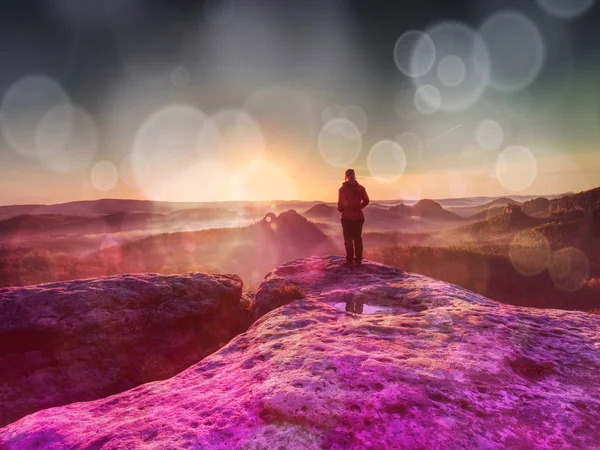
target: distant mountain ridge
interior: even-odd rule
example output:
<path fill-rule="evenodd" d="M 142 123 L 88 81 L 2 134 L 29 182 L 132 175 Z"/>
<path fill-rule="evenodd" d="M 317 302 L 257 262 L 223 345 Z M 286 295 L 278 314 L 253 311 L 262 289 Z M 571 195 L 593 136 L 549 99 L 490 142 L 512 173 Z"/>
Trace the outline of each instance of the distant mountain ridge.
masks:
<path fill-rule="evenodd" d="M 323 203 L 312 206 L 302 214 L 311 218 L 328 218 L 333 216 L 339 214 L 339 213 L 335 207 Z"/>
<path fill-rule="evenodd" d="M 588 210 L 600 207 L 600 187 L 599 187 L 573 194 L 565 195 L 550 201 L 551 206 L 556 205 L 561 209 L 577 209 Z"/>
<path fill-rule="evenodd" d="M 206 202 L 177 202 L 125 199 L 100 199 L 98 200 L 85 200 L 54 204 L 10 205 L 0 206 L 0 218 L 7 218 L 13 216 L 27 214 L 33 215 L 48 214 L 83 215 L 101 215 L 122 212 L 144 212 L 162 214 L 169 214 L 176 211 L 191 210 L 221 209 L 236 210 L 251 210 L 256 207 L 263 215 L 266 210 L 277 209 L 290 209 L 285 203 L 293 203 L 297 206 L 299 202 L 278 202 L 274 203 L 268 202 L 240 201 Z M 307 204 L 316 202 L 303 202 Z"/>
<path fill-rule="evenodd" d="M 389 207 L 376 203 L 374 208 L 370 205 L 363 210 L 366 216 L 370 211 L 374 209 L 378 210 L 378 213 L 388 212 L 394 215 L 407 216 L 412 216 L 456 220 L 461 218 L 459 216 L 444 209 L 440 204 L 433 200 L 427 199 L 423 199 L 412 205 L 406 205 L 402 203 Z M 313 206 L 303 213 L 309 218 L 322 218 L 334 216 L 339 214 L 336 207 L 322 203 Z"/>
<path fill-rule="evenodd" d="M 486 214 L 497 208 L 503 208 L 510 204 L 522 205 L 523 203 L 520 202 L 508 197 L 501 197 L 479 205 L 447 207 L 448 210 L 462 217 L 473 219 L 490 217 L 491 214 Z"/>
<path fill-rule="evenodd" d="M 200 223 L 209 225 L 213 223 L 221 224 L 225 221 L 235 221 L 241 217 L 237 212 L 216 208 L 204 208 L 178 211 L 167 214 L 148 212 L 128 212 L 122 211 L 98 215 L 31 214 L 13 216 L 0 221 L 0 237 L 4 237 L 8 234 L 22 234 L 37 232 L 49 232 L 59 234 L 88 234 L 120 232 L 140 230 L 149 231 L 154 228 L 172 229 L 174 227 L 181 227 L 187 224 L 191 226 Z"/>
<path fill-rule="evenodd" d="M 280 212 L 291 209 L 302 210 L 308 207 L 323 205 L 334 206 L 335 202 L 309 201 L 234 201 L 194 202 L 178 202 L 126 199 L 99 199 L 97 200 L 83 200 L 51 204 L 21 204 L 0 206 L 0 219 L 18 215 L 28 214 L 35 215 L 43 214 L 92 215 L 110 214 L 120 212 L 146 212 L 162 214 L 167 214 L 180 210 L 211 208 L 221 208 L 242 212 L 246 210 L 250 211 L 254 208 L 258 208 L 255 213 L 263 215 L 269 210 Z M 473 197 L 461 199 L 446 199 L 432 200 L 439 204 L 445 209 L 456 213 L 455 208 L 482 207 L 483 201 L 486 208 L 501 201 L 505 197 L 496 199 L 488 197 Z M 413 205 L 418 202 L 397 200 L 372 201 L 372 206 L 383 209 L 390 208 L 402 203 L 406 205 Z M 513 196 L 515 200 L 507 199 L 518 204 L 536 198 L 540 196 Z M 558 198 L 564 194 L 552 196 L 544 196 L 549 199 Z"/>
<path fill-rule="evenodd" d="M 23 214 L 39 215 L 42 214 L 59 214 L 84 216 L 109 214 L 121 212 L 138 212 L 169 213 L 179 209 L 189 209 L 197 207 L 201 205 L 200 203 L 181 203 L 159 202 L 144 200 L 99 199 L 101 200 L 77 201 L 57 204 L 43 205 L 26 205 L 0 206 L 0 217 L 5 217 Z"/>
<path fill-rule="evenodd" d="M 174 259 L 179 261 L 181 272 L 193 271 L 198 267 L 217 269 L 224 273 L 239 273 L 247 280 L 255 280 L 256 276 L 264 276 L 264 272 L 276 265 L 295 257 L 329 253 L 336 251 L 336 247 L 329 238 L 314 224 L 294 210 L 289 210 L 278 214 L 268 213 L 260 220 L 250 225 L 233 228 L 217 228 L 195 231 L 182 231 L 151 235 L 100 251 L 91 257 L 91 260 L 116 261 L 121 272 L 159 272 Z"/>
<path fill-rule="evenodd" d="M 391 212 L 403 216 L 429 218 L 444 220 L 463 220 L 460 216 L 445 209 L 436 201 L 427 199 L 419 200 L 414 206 L 409 206 L 402 204 L 392 207 L 388 210 Z"/>

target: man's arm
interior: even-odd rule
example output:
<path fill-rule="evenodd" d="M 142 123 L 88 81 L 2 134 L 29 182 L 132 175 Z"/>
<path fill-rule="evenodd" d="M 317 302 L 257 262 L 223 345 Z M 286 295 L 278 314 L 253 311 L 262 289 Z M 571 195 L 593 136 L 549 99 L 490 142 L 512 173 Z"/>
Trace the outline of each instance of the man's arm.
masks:
<path fill-rule="evenodd" d="M 362 192 L 363 196 L 361 204 L 361 208 L 364 208 L 369 204 L 370 200 L 367 193 L 365 188 L 363 186 Z"/>
<path fill-rule="evenodd" d="M 339 212 L 343 212 L 343 207 L 342 192 L 341 187 L 338 191 L 338 204 L 337 208 Z"/>

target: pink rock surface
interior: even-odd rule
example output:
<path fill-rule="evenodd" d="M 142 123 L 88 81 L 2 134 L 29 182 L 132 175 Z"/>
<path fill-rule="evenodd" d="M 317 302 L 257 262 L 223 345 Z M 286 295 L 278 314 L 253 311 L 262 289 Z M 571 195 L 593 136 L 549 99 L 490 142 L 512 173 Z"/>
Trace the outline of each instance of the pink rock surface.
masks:
<path fill-rule="evenodd" d="M 0 447 L 10 449 L 64 448 L 316 449 L 513 448 L 597 448 L 600 441 L 600 315 L 502 305 L 449 284 L 370 262 L 357 270 L 340 268 L 340 258 L 305 258 L 285 264 L 268 275 L 258 300 L 281 282 L 296 283 L 307 297 L 266 313 L 245 332 L 218 351 L 169 380 L 153 382 L 109 398 L 39 411 L 0 430 Z M 353 314 L 337 308 L 357 299 L 367 300 L 387 313 Z"/>
<path fill-rule="evenodd" d="M 250 323 L 242 297 L 242 283 L 239 277 L 232 275 L 187 274 L 172 276 L 149 274 L 135 274 L 24 287 L 0 289 L 0 427 L 37 410 L 73 402 L 101 398 L 147 382 L 171 377 L 215 350 L 248 327 Z"/>

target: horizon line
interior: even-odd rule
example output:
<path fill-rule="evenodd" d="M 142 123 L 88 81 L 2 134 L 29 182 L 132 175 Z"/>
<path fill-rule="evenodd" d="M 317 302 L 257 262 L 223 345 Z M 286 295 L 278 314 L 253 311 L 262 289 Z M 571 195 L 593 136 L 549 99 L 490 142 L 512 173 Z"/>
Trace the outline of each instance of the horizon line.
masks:
<path fill-rule="evenodd" d="M 317 199 L 309 200 L 301 200 L 297 199 L 285 200 L 278 199 L 264 200 L 227 200 L 193 201 L 159 200 L 128 198 L 121 198 L 105 197 L 107 198 L 73 200 L 54 203 L 22 203 L 0 204 L 0 208 L 22 206 L 41 207 L 63 205 L 75 203 L 86 203 L 106 201 L 127 201 L 175 204 L 179 203 L 186 204 L 207 204 L 230 203 L 244 202 L 251 203 L 265 203 L 276 202 L 280 203 L 299 202 L 309 203 L 313 202 L 330 203 L 335 203 L 335 200 L 329 201 Z M 431 200 L 435 201 L 462 200 L 481 198 L 495 198 L 528 197 L 540 198 L 549 197 L 557 197 L 576 194 L 577 192 L 570 191 L 561 193 L 547 194 L 512 194 L 496 195 L 492 196 L 488 195 L 477 196 L 457 197 L 431 198 L 426 197 L 416 199 L 412 198 L 406 199 L 401 198 L 385 199 L 371 199 L 371 202 L 410 201 Z M 597 189 L 592 187 L 590 190 Z"/>

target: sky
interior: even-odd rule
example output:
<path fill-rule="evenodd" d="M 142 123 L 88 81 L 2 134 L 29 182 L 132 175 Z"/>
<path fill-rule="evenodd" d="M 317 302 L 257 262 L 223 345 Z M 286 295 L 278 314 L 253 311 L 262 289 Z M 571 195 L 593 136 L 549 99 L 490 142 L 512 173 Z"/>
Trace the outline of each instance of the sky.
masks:
<path fill-rule="evenodd" d="M 600 47 L 600 7 L 595 0 L 402 0 L 107 0 L 86 3 L 79 0 L 25 0 L 4 5 L 0 21 L 0 204 L 50 203 L 103 198 L 126 198 L 179 201 L 274 200 L 335 200 L 345 169 L 352 167 L 373 199 L 455 198 L 480 196 L 545 195 L 580 191 L 600 185 L 599 59 Z"/>

